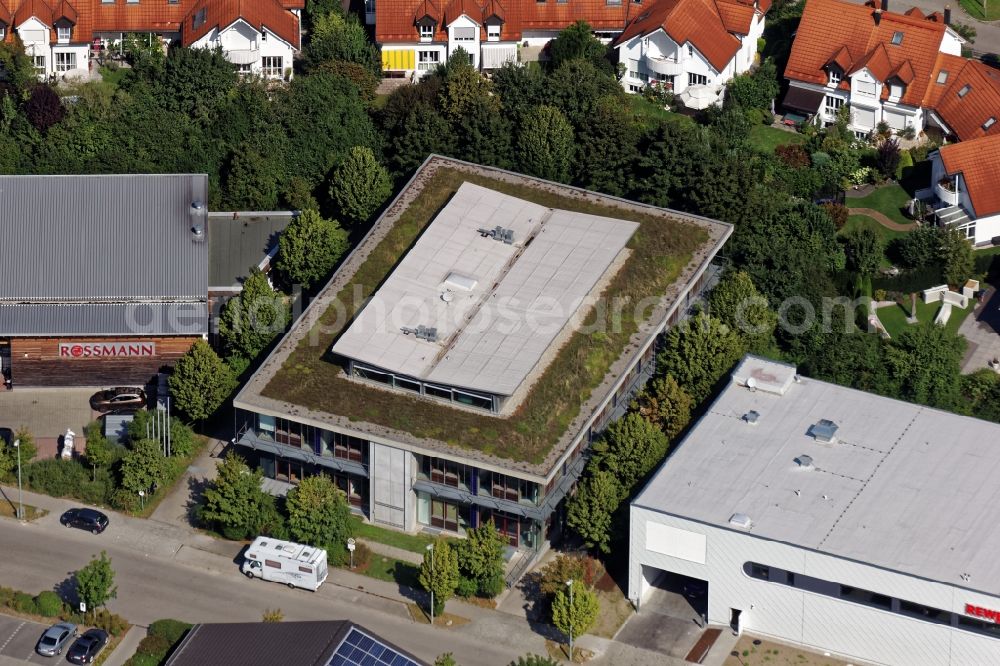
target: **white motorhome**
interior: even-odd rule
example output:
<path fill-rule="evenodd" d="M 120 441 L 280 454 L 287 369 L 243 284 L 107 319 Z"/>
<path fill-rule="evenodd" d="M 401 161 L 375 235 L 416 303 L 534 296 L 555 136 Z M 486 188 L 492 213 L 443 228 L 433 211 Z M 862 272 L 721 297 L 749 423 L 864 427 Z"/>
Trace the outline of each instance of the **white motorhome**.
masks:
<path fill-rule="evenodd" d="M 312 546 L 260 536 L 247 547 L 240 570 L 249 578 L 256 578 L 283 583 L 291 588 L 298 587 L 315 591 L 326 580 L 328 573 L 326 550 Z"/>

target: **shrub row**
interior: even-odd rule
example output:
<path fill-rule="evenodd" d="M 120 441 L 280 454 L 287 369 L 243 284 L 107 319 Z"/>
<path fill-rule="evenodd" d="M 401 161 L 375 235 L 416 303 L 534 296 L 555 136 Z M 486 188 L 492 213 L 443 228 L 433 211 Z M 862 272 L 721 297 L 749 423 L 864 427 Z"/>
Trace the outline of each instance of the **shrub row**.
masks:
<path fill-rule="evenodd" d="M 125 666 L 158 666 L 164 662 L 174 648 L 180 641 L 192 625 L 178 620 L 170 619 L 163 619 L 152 622 L 147 631 L 147 636 L 142 639 L 138 646 L 135 654 L 127 661 Z"/>
<path fill-rule="evenodd" d="M 115 636 L 123 634 L 130 626 L 124 618 L 105 609 L 100 609 L 94 614 L 82 615 L 72 610 L 55 591 L 44 591 L 35 596 L 6 587 L 0 587 L 0 606 L 25 614 L 57 619 L 100 628 Z"/>

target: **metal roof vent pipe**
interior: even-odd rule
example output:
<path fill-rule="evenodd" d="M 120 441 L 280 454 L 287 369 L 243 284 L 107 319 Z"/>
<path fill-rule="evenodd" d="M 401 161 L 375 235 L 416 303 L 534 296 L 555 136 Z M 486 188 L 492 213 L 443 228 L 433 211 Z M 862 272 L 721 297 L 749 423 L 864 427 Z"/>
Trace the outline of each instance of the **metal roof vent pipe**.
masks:
<path fill-rule="evenodd" d="M 190 230 L 192 235 L 192 241 L 197 243 L 204 242 L 205 238 L 205 232 L 203 223 L 199 222 L 195 222 L 192 226 Z"/>
<path fill-rule="evenodd" d="M 752 409 L 743 416 L 743 420 L 750 425 L 757 425 L 760 418 L 760 413 Z"/>
<path fill-rule="evenodd" d="M 803 454 L 794 459 L 799 468 L 805 470 L 811 470 L 814 468 L 813 463 L 813 459 L 810 455 Z"/>

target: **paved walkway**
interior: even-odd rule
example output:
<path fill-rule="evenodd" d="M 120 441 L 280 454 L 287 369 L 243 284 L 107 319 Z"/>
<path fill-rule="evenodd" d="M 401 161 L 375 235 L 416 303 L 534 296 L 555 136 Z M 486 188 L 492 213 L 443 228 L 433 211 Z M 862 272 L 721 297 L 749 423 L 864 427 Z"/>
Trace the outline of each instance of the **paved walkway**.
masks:
<path fill-rule="evenodd" d="M 985 301 L 976 307 L 973 313 L 964 320 L 958 330 L 958 334 L 964 336 L 968 341 L 968 346 L 962 362 L 961 372 L 967 374 L 983 368 L 987 368 L 989 362 L 1000 357 L 1000 290 L 989 287 Z"/>
<path fill-rule="evenodd" d="M 849 207 L 849 213 L 852 215 L 863 215 L 872 218 L 881 225 L 893 231 L 908 232 L 912 230 L 917 226 L 915 223 L 907 224 L 901 224 L 894 221 L 879 211 L 868 208 L 857 208 Z"/>
<path fill-rule="evenodd" d="M 139 643 L 146 635 L 146 627 L 135 625 L 126 634 L 122 640 L 104 662 L 104 666 L 123 666 L 128 659 L 135 653 Z"/>

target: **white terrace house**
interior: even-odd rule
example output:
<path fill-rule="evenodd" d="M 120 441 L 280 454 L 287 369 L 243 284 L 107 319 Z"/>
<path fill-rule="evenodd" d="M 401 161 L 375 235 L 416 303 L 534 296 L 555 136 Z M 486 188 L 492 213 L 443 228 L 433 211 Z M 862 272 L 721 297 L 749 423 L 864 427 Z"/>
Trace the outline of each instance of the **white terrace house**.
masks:
<path fill-rule="evenodd" d="M 930 202 L 940 225 L 961 231 L 975 246 L 1000 242 L 1000 135 L 993 135 L 945 146 L 932 155 L 932 170 L 930 187 L 916 193 L 918 198 Z M 993 123 L 1000 113 L 997 108 Z"/>
<path fill-rule="evenodd" d="M 755 62 L 758 38 L 763 35 L 766 7 L 762 10 L 760 5 L 729 2 L 708 3 L 703 0 L 684 0 L 668 2 L 662 0 L 635 18 L 615 43 L 619 54 L 619 61 L 626 65 L 626 73 L 621 83 L 628 92 L 639 93 L 647 84 L 660 83 L 680 96 L 687 106 L 702 108 L 720 101 L 725 84 L 735 76 L 748 71 Z"/>
<path fill-rule="evenodd" d="M 31 59 L 39 78 L 48 78 L 52 76 L 61 76 L 75 70 L 87 71 L 90 46 L 86 40 L 81 41 L 74 33 L 75 13 L 68 17 L 47 15 L 42 11 L 32 13 L 13 26 L 12 33 L 22 41 L 26 53 Z M 7 26 L 1 26 L 4 34 L 0 36 L 6 38 Z M 41 9 L 47 7 L 37 2 L 34 7 Z M 55 40 L 51 39 L 54 32 Z"/>
<path fill-rule="evenodd" d="M 267 79 L 291 79 L 292 75 L 293 59 L 297 49 L 291 42 L 287 41 L 264 26 L 254 27 L 241 18 L 224 28 L 214 28 L 208 33 L 191 44 L 195 48 L 210 48 L 221 47 L 227 59 L 235 64 L 240 74 L 261 76 Z"/>

